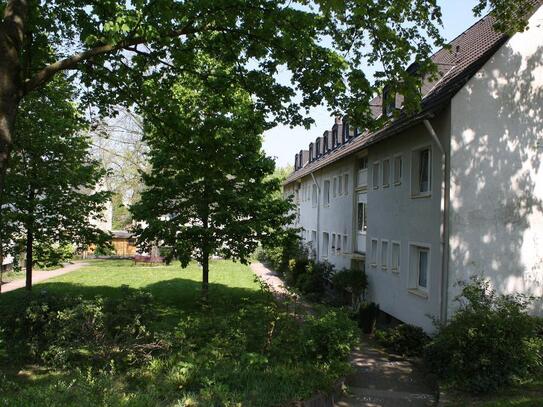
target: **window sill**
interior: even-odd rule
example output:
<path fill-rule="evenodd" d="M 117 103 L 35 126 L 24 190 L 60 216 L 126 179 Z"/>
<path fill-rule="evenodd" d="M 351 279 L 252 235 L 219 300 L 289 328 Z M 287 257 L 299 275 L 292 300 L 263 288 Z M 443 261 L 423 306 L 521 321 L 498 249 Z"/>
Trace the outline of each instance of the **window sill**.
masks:
<path fill-rule="evenodd" d="M 410 288 L 412 289 L 408 289 L 408 292 L 419 297 L 426 299 L 428 299 L 428 293 L 419 288 Z"/>
<path fill-rule="evenodd" d="M 396 186 L 400 186 L 401 185 L 401 181 L 396 181 L 398 182 L 394 182 L 395 187 Z"/>
<path fill-rule="evenodd" d="M 388 269 L 388 267 L 387 266 L 383 266 L 381 267 L 382 271 L 386 272 Z"/>
<path fill-rule="evenodd" d="M 371 263 L 370 266 L 376 268 L 377 266 L 377 264 L 375 263 Z"/>
<path fill-rule="evenodd" d="M 431 192 L 427 192 L 425 193 L 419 193 L 411 194 L 411 198 L 414 199 L 418 199 L 431 198 L 432 195 Z"/>
<path fill-rule="evenodd" d="M 392 268 L 391 271 L 392 273 L 399 276 L 400 274 L 399 270 L 396 268 Z"/>
<path fill-rule="evenodd" d="M 383 184 L 382 186 L 383 190 L 384 188 L 388 188 L 391 186 L 388 184 Z"/>

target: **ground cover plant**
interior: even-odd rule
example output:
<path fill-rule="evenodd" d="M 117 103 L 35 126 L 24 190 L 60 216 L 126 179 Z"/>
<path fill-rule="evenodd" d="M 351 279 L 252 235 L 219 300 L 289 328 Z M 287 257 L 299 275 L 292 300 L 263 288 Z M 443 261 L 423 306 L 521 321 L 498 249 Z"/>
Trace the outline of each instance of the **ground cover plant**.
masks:
<path fill-rule="evenodd" d="M 211 262 L 209 301 L 201 303 L 200 268 L 194 264 L 182 271 L 178 266 L 150 267 L 133 267 L 130 261 L 92 262 L 92 265 L 37 285 L 33 294 L 18 290 L 0 296 L 0 316 L 2 323 L 0 338 L 0 405 L 19 406 L 38 405 L 129 406 L 185 405 L 279 405 L 292 400 L 308 397 L 316 391 L 328 389 L 349 370 L 348 355 L 358 336 L 356 328 L 346 314 L 338 310 L 323 310 L 301 322 L 296 318 L 281 311 L 267 291 L 263 289 L 246 266 L 224 261 Z"/>

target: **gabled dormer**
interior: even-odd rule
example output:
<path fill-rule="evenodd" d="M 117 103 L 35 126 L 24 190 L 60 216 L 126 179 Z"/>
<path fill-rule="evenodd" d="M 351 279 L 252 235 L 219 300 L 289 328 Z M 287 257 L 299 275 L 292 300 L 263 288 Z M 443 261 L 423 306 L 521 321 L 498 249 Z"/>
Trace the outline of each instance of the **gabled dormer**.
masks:
<path fill-rule="evenodd" d="M 397 108 L 396 103 L 396 93 L 389 85 L 385 85 L 383 90 L 382 101 L 382 112 L 384 116 L 388 117 L 392 117 L 394 113 Z"/>

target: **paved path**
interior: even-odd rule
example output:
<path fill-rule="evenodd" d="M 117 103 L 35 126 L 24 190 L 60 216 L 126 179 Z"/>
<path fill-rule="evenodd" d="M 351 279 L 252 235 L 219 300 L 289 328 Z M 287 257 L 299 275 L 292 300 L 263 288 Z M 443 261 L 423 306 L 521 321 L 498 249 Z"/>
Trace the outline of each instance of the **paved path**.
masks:
<path fill-rule="evenodd" d="M 401 357 L 396 357 L 385 352 L 365 335 L 361 340 L 360 346 L 351 355 L 351 363 L 356 371 L 346 379 L 347 390 L 345 394 L 337 397 L 335 403 L 335 407 L 355 407 L 359 406 L 370 407 L 423 407 L 437 405 L 434 389 L 416 364 Z M 275 273 L 260 263 L 252 263 L 251 268 L 255 274 L 268 284 L 279 300 L 287 299 L 290 295 L 283 282 Z"/>
<path fill-rule="evenodd" d="M 38 282 L 69 273 L 89 264 L 90 263 L 79 262 L 77 263 L 69 264 L 62 268 L 54 270 L 48 271 L 33 271 L 33 276 L 32 280 L 34 284 Z M 1 288 L 1 293 L 12 291 L 20 288 L 25 287 L 25 279 L 20 279 L 7 283 L 3 284 L 0 288 Z"/>

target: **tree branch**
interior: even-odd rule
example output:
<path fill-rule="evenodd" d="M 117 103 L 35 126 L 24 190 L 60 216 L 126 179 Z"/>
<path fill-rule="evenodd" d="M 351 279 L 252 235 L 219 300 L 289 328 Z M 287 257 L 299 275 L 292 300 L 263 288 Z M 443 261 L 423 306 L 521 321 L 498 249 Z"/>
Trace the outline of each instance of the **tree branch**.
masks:
<path fill-rule="evenodd" d="M 105 44 L 73 55 L 69 57 L 55 62 L 47 66 L 35 74 L 33 78 L 28 79 L 25 83 L 24 88 L 24 93 L 27 94 L 32 91 L 43 85 L 53 78 L 56 73 L 63 70 L 74 69 L 80 63 L 88 60 L 96 56 L 112 53 L 121 50 L 126 49 L 149 42 L 144 37 L 136 37 L 136 38 L 124 40 L 116 44 Z M 199 31 L 190 27 L 172 31 L 168 34 L 166 38 L 174 38 L 185 35 L 198 32 Z"/>

